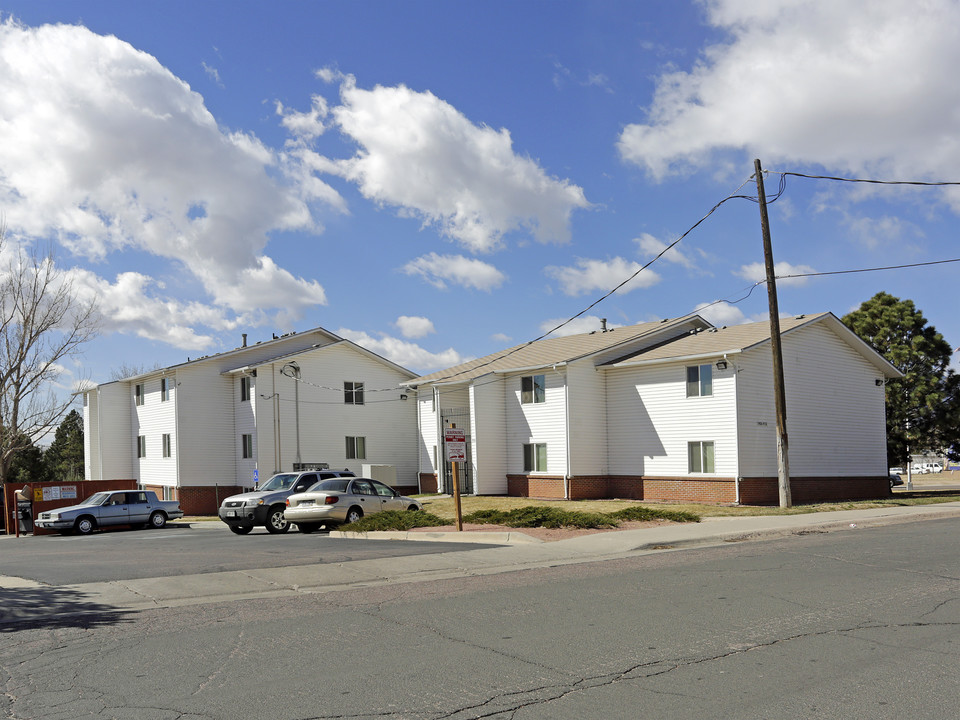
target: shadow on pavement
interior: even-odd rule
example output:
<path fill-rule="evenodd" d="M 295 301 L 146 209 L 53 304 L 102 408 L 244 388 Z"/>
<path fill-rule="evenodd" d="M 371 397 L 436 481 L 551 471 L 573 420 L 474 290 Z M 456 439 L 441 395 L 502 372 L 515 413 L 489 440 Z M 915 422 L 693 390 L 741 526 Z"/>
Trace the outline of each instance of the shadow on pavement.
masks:
<path fill-rule="evenodd" d="M 73 590 L 53 587 L 23 588 L 0 589 L 0 634 L 31 629 L 90 628 L 127 622 L 128 611 L 121 611 L 100 603 L 85 601 L 83 594 Z"/>

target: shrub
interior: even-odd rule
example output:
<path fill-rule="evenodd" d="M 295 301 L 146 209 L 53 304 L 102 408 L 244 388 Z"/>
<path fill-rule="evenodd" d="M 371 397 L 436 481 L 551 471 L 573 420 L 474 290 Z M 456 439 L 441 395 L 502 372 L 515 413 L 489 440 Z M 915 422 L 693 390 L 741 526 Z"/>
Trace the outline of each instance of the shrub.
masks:
<path fill-rule="evenodd" d="M 520 528 L 544 527 L 549 528 L 571 527 L 576 528 L 594 528 L 615 527 L 619 524 L 617 520 L 605 514 L 564 510 L 552 507 L 529 506 L 508 511 L 492 510 L 481 510 L 464 516 L 464 522 L 483 524 L 496 524 Z"/>
<path fill-rule="evenodd" d="M 432 527 L 450 524 L 447 520 L 430 513 L 421 511 L 400 511 L 390 510 L 363 517 L 359 521 L 346 525 L 341 526 L 336 529 L 354 532 L 364 532 L 394 530 L 407 530 L 418 527 Z"/>
<path fill-rule="evenodd" d="M 693 512 L 662 509 L 657 509 L 640 506 L 634 506 L 619 510 L 608 514 L 621 521 L 633 521 L 666 520 L 676 522 L 701 522 L 701 517 Z"/>

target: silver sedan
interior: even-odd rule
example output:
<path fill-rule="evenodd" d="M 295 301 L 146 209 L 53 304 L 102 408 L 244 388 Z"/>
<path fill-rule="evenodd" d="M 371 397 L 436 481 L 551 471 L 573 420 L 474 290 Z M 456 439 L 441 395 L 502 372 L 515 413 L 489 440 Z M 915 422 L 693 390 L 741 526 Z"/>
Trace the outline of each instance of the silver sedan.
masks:
<path fill-rule="evenodd" d="M 375 480 L 363 478 L 332 478 L 317 483 L 304 492 L 290 495 L 287 499 L 284 515 L 288 521 L 297 525 L 300 532 L 311 533 L 322 525 L 329 529 L 333 526 L 357 521 L 363 516 L 386 510 L 421 510 L 423 506 L 416 500 L 399 494 L 387 485 Z"/>

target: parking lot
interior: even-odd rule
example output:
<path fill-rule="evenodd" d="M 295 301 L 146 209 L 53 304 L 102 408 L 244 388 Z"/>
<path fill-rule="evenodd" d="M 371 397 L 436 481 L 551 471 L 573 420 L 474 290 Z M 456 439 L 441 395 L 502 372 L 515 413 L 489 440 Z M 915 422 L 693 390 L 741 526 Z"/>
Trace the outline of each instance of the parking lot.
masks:
<path fill-rule="evenodd" d="M 51 585 L 112 581 L 152 577 L 162 577 L 275 567 L 337 563 L 359 560 L 440 553 L 455 550 L 477 550 L 475 544 L 353 540 L 332 538 L 324 532 L 307 535 L 294 531 L 284 534 L 271 534 L 261 527 L 246 536 L 233 535 L 224 523 L 214 520 L 196 522 L 174 522 L 159 530 L 110 529 L 87 536 L 0 536 L 0 552 L 3 558 L 1 574 L 24 578 Z"/>

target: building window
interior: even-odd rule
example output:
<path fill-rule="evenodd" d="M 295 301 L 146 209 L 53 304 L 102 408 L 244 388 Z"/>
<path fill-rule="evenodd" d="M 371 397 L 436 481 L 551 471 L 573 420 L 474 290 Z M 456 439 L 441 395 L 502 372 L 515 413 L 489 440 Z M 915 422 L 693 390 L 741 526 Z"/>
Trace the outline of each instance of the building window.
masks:
<path fill-rule="evenodd" d="M 242 444 L 242 459 L 251 459 L 254 457 L 253 446 L 253 434 L 244 434 L 241 436 Z"/>
<path fill-rule="evenodd" d="M 164 377 L 165 378 L 161 378 L 161 402 L 165 402 L 169 400 L 169 379 Z"/>
<path fill-rule="evenodd" d="M 715 473 L 715 463 L 714 459 L 715 453 L 713 441 L 705 442 L 697 441 L 688 443 L 688 469 L 690 473 Z"/>
<path fill-rule="evenodd" d="M 346 436 L 346 459 L 366 459 L 365 446 L 365 437 L 359 437 Z"/>
<path fill-rule="evenodd" d="M 251 392 L 251 378 L 247 376 L 241 376 L 240 381 L 240 398 L 241 402 L 246 402 L 250 400 Z"/>
<path fill-rule="evenodd" d="M 146 457 L 146 436 L 140 435 L 137 439 L 137 457 L 142 458 Z"/>
<path fill-rule="evenodd" d="M 360 405 L 364 405 L 364 382 L 344 381 L 344 400 L 345 404 Z"/>
<path fill-rule="evenodd" d="M 524 472 L 545 472 L 547 468 L 547 447 L 545 443 L 533 443 L 531 444 L 524 444 L 523 448 L 524 456 Z"/>
<path fill-rule="evenodd" d="M 705 364 L 703 365 L 686 367 L 687 378 L 686 387 L 686 397 L 712 396 L 712 364 Z"/>
<path fill-rule="evenodd" d="M 144 389 L 144 384 L 135 384 L 135 405 L 140 406 L 144 405 L 144 400 L 145 396 Z"/>
<path fill-rule="evenodd" d="M 162 457 L 167 458 L 171 457 L 171 434 L 162 434 Z"/>
<path fill-rule="evenodd" d="M 545 375 L 535 375 L 521 377 L 521 404 L 540 403 L 545 402 Z"/>

